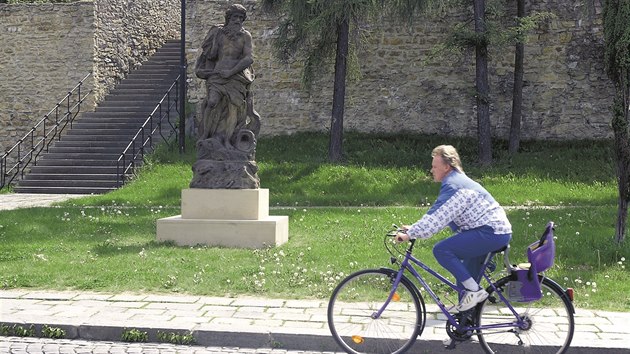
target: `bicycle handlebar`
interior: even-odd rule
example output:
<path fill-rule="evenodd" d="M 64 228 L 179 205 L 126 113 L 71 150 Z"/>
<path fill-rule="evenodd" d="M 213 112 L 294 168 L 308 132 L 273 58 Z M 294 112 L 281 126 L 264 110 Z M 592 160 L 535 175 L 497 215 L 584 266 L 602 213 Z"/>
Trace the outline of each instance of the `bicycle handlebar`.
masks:
<path fill-rule="evenodd" d="M 401 242 L 403 241 L 400 237 L 396 237 L 398 233 L 406 233 L 406 230 L 400 227 L 395 224 L 392 224 L 392 227 L 395 228 L 386 235 L 390 237 L 395 237 L 397 242 Z"/>

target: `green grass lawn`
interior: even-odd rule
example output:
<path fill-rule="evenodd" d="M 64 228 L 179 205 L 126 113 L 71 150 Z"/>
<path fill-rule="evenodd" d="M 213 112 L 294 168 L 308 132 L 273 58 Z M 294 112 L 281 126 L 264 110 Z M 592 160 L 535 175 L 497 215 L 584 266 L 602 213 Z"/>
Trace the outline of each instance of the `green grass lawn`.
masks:
<path fill-rule="evenodd" d="M 169 292 L 223 296 L 243 294 L 276 297 L 326 299 L 341 277 L 361 268 L 387 266 L 390 259 L 383 246 L 383 237 L 393 224 L 410 223 L 418 219 L 437 195 L 440 186 L 432 182 L 429 173 L 431 148 L 445 141 L 436 136 L 379 136 L 347 134 L 345 144 L 347 160 L 342 164 L 333 165 L 326 162 L 327 137 L 318 133 L 259 139 L 257 158 L 262 188 L 270 189 L 271 215 L 289 215 L 289 242 L 279 247 L 251 250 L 210 247 L 180 247 L 156 242 L 156 219 L 179 214 L 181 189 L 186 188 L 192 176 L 193 148 L 184 156 L 162 150 L 156 152 L 135 179 L 124 187 L 107 195 L 86 197 L 65 202 L 55 207 L 0 211 L 0 288 L 72 289 L 117 292 L 124 291 Z M 626 311 L 630 308 L 630 274 L 626 268 L 630 254 L 630 246 L 613 244 L 616 209 L 616 187 L 610 142 L 525 143 L 523 152 L 512 158 L 503 153 L 501 144 L 495 146 L 496 161 L 490 169 L 474 165 L 476 146 L 473 140 L 453 139 L 448 141 L 460 149 L 466 173 L 481 182 L 506 208 L 514 229 L 511 255 L 514 263 L 525 261 L 525 248 L 539 237 L 548 221 L 556 221 L 557 263 L 547 274 L 564 286 L 575 288 L 577 307 L 584 308 Z M 436 241 L 449 235 L 446 231 L 419 243 L 414 254 L 447 275 L 433 260 L 431 248 Z"/>

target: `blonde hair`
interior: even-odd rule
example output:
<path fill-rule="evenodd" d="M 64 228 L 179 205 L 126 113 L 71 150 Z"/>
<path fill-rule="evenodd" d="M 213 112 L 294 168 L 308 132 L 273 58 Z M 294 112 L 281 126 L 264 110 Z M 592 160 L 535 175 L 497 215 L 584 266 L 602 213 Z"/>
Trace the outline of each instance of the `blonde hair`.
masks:
<path fill-rule="evenodd" d="M 448 145 L 441 145 L 434 148 L 431 157 L 440 156 L 444 163 L 450 166 L 459 172 L 464 173 L 463 169 L 459 155 L 457 151 L 454 146 Z"/>

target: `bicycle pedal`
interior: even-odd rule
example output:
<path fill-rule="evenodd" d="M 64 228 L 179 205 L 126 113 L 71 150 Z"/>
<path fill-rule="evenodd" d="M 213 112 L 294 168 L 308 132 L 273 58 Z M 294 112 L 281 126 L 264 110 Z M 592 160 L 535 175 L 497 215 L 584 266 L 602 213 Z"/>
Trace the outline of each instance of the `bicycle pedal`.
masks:
<path fill-rule="evenodd" d="M 458 318 L 463 319 L 472 319 L 474 314 L 475 314 L 475 308 L 473 308 L 462 312 L 459 312 L 457 315 Z"/>

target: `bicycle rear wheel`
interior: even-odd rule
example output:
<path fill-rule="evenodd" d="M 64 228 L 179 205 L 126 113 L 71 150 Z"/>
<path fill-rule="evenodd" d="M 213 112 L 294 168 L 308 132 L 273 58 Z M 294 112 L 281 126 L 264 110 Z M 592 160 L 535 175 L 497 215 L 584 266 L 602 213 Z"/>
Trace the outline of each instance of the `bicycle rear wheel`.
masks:
<path fill-rule="evenodd" d="M 397 272 L 387 269 L 361 270 L 348 276 L 335 288 L 331 296 L 328 307 L 328 322 L 331 333 L 338 344 L 348 353 L 377 353 L 381 354 L 402 353 L 412 346 L 420 333 L 425 316 L 423 302 L 414 285 L 404 277 L 399 284 L 393 298 L 378 319 L 373 316 L 383 305 L 390 293 Z"/>
<path fill-rule="evenodd" d="M 478 337 L 481 345 L 487 353 L 524 353 L 559 354 L 564 353 L 571 343 L 574 332 L 574 324 L 573 305 L 560 286 L 551 279 L 539 277 L 542 281 L 541 286 L 542 298 L 532 302 L 510 302 L 515 310 L 525 321 L 524 326 L 509 326 L 505 328 L 486 329 L 477 331 Z M 482 304 L 478 314 L 478 324 L 482 326 L 511 323 L 515 322 L 515 317 L 506 305 L 495 293 L 491 292 L 489 298 Z M 499 280 L 495 285 L 507 297 L 507 284 L 511 280 L 509 276 Z"/>

